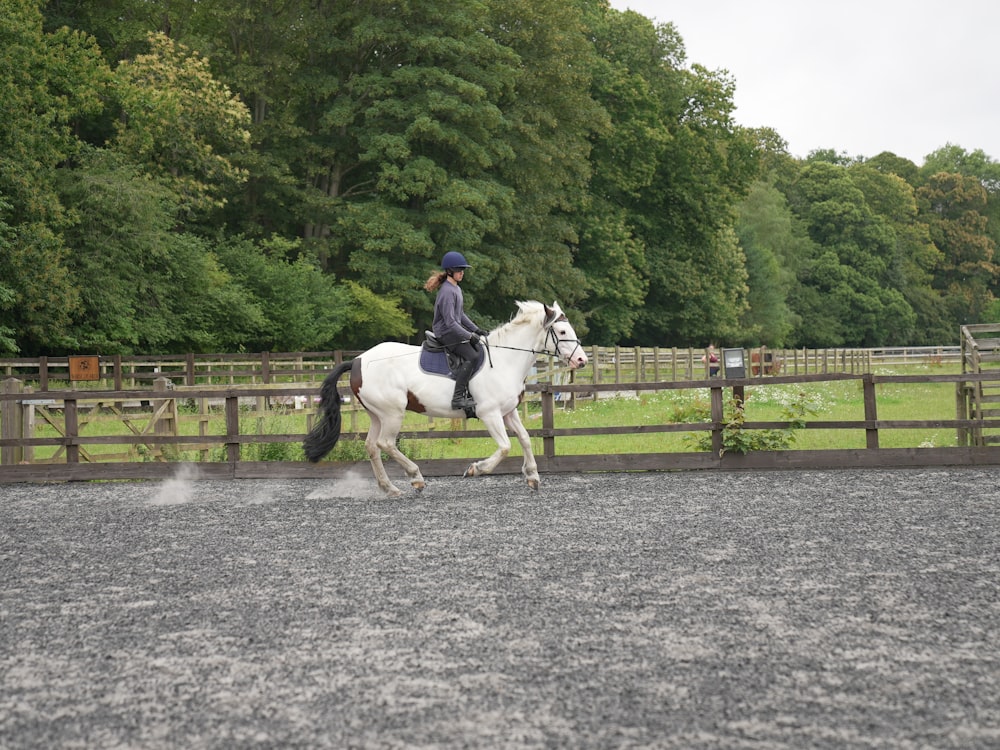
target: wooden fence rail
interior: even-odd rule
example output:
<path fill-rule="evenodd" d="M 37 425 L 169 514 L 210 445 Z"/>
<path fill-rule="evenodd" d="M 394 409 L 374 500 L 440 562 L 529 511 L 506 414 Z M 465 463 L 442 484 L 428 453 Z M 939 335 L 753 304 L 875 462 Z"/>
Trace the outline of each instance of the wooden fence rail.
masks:
<path fill-rule="evenodd" d="M 623 383 L 528 384 L 527 389 L 541 398 L 541 428 L 529 429 L 530 436 L 540 439 L 539 467 L 543 471 L 601 471 L 616 470 L 836 468 L 887 466 L 1000 465 L 1000 448 L 970 446 L 968 436 L 989 426 L 984 420 L 964 417 L 963 391 L 979 381 L 1000 381 L 1000 371 L 974 374 L 908 375 L 843 374 L 787 375 L 760 378 L 634 383 L 627 386 L 633 392 L 704 388 L 709 392 L 711 412 L 709 421 L 578 428 L 556 427 L 557 396 L 622 392 Z M 221 449 L 222 461 L 192 463 L 202 478 L 270 477 L 275 478 L 339 476 L 352 464 L 240 460 L 244 445 L 301 442 L 303 434 L 248 434 L 240 431 L 247 398 L 291 399 L 316 396 L 314 384 L 220 388 L 195 387 L 176 390 L 49 391 L 44 394 L 47 405 L 60 407 L 64 419 L 57 437 L 14 436 L 17 426 L 25 424 L 24 413 L 39 394 L 25 394 L 19 382 L 8 378 L 0 395 L 0 420 L 2 424 L 0 482 L 99 479 L 155 479 L 172 475 L 180 462 L 161 460 L 106 462 L 87 454 L 87 446 L 114 445 L 144 446 L 161 452 L 165 446 L 178 451 L 211 443 Z M 744 388 L 815 384 L 838 380 L 858 381 L 863 389 L 864 414 L 859 419 L 810 421 L 803 429 L 863 430 L 867 441 L 865 449 L 760 451 L 742 455 L 722 451 L 726 394 Z M 676 453 L 573 455 L 556 451 L 561 439 L 593 435 L 676 433 L 711 433 L 712 451 Z M 956 394 L 956 419 L 889 420 L 879 419 L 877 385 L 890 384 L 954 383 Z M 213 399 L 222 405 L 224 434 L 183 435 L 149 429 L 164 414 L 176 414 L 176 400 Z M 81 415 L 89 407 L 146 401 L 152 422 L 141 428 L 134 426 L 128 435 L 83 434 Z M 919 428 L 956 430 L 958 446 L 945 448 L 880 448 L 881 431 Z M 489 437 L 484 429 L 403 431 L 400 438 L 424 440 Z M 420 460 L 422 470 L 428 476 L 461 473 L 469 462 L 465 459 Z M 47 446 L 62 451 L 64 463 L 23 463 L 26 450 Z M 789 422 L 746 422 L 742 429 L 784 429 Z M 508 458 L 500 465 L 499 472 L 520 472 L 520 458 Z M 360 432 L 345 432 L 343 440 L 364 439 Z"/>
<path fill-rule="evenodd" d="M 97 356 L 93 379 L 77 382 L 77 388 L 121 391 L 150 385 L 156 379 L 165 377 L 177 385 L 193 386 L 200 385 L 307 383 L 321 381 L 329 369 L 359 352 L 337 350 L 321 352 L 153 355 L 143 356 Z M 918 363 L 927 364 L 959 363 L 962 358 L 962 346 L 936 346 L 857 349 L 770 349 L 758 347 L 747 350 L 748 375 L 762 377 L 775 374 L 796 375 L 838 373 L 861 374 L 883 366 Z M 593 347 L 586 348 L 592 364 L 585 373 L 574 373 L 574 382 L 609 383 L 697 380 L 707 377 L 706 365 L 700 360 L 705 350 L 697 348 L 643 347 Z M 4 377 L 14 377 L 42 391 L 63 388 L 71 382 L 73 357 L 41 357 L 37 358 L 0 358 L 0 373 Z M 539 370 L 559 372 L 549 357 L 539 357 Z"/>

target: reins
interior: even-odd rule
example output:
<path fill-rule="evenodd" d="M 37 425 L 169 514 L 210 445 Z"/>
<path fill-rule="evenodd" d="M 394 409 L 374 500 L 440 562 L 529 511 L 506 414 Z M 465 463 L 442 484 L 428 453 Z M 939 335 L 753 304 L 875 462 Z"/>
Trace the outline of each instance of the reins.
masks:
<path fill-rule="evenodd" d="M 493 347 L 517 351 L 529 352 L 537 355 L 542 354 L 559 357 L 560 356 L 558 348 L 561 343 L 570 342 L 575 343 L 574 351 L 582 346 L 582 342 L 578 339 L 562 339 L 557 336 L 554 330 L 554 324 L 559 321 L 553 321 L 552 324 L 546 327 L 546 346 L 550 339 L 554 346 L 554 350 L 551 351 L 546 348 L 539 350 L 531 348 L 517 347 L 506 345 L 494 344 L 490 344 L 485 337 L 482 341 L 486 347 L 487 354 L 491 369 L 493 366 L 490 350 Z"/>

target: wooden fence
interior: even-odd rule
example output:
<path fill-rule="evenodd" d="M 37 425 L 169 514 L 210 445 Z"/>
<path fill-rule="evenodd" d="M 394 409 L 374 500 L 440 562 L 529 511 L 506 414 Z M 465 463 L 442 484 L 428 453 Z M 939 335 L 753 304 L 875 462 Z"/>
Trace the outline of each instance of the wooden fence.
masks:
<path fill-rule="evenodd" d="M 742 470 L 930 466 L 1000 466 L 1000 448 L 969 445 L 969 436 L 984 428 L 984 420 L 967 418 L 964 393 L 975 383 L 1000 380 L 1000 371 L 986 373 L 897 375 L 831 373 L 758 378 L 620 383 L 534 383 L 526 387 L 541 400 L 541 426 L 528 432 L 542 443 L 538 458 L 541 472 L 568 472 L 702 469 Z M 242 455 L 249 444 L 300 443 L 304 434 L 263 434 L 241 429 L 241 420 L 248 412 L 247 399 L 259 404 L 315 397 L 317 388 L 310 384 L 228 387 L 199 387 L 96 391 L 66 390 L 26 394 L 20 381 L 7 379 L 0 395 L 0 420 L 2 424 L 0 482 L 111 479 L 157 479 L 173 475 L 180 465 L 168 458 L 183 450 L 216 448 L 221 460 L 193 462 L 200 478 L 283 478 L 339 476 L 355 464 L 339 462 L 246 461 Z M 804 428 L 864 431 L 865 449 L 760 451 L 741 455 L 722 451 L 725 427 L 724 402 L 734 391 L 792 384 L 802 387 L 847 379 L 861 384 L 865 412 L 852 420 L 810 420 Z M 634 393 L 683 389 L 702 389 L 708 393 L 711 413 L 709 421 L 561 429 L 556 423 L 558 397 L 620 393 L 625 388 Z M 712 451 L 581 455 L 557 451 L 562 439 L 589 435 L 691 433 L 710 432 Z M 878 415 L 878 386 L 886 384 L 917 385 L 931 383 L 953 383 L 957 410 L 955 419 L 883 420 Z M 223 434 L 182 435 L 164 425 L 177 418 L 177 401 L 215 400 L 225 417 Z M 926 428 L 955 430 L 957 447 L 880 448 L 880 434 L 888 430 Z M 127 435 L 87 434 L 95 408 L 123 412 L 127 403 L 143 404 L 146 422 L 133 414 Z M 27 419 L 26 414 L 41 407 L 61 413 L 61 420 L 51 419 L 59 434 L 55 437 L 18 436 Z M 453 429 L 412 430 L 401 434 L 402 439 L 443 439 L 489 437 L 482 429 Z M 426 476 L 461 474 L 474 456 L 419 461 Z M 104 445 L 142 448 L 143 461 L 103 461 L 87 447 Z M 55 447 L 61 462 L 41 464 L 27 461 L 31 451 L 42 446 Z M 784 429 L 789 422 L 746 422 L 742 429 Z M 502 473 L 519 473 L 521 457 L 508 457 L 497 470 Z M 344 440 L 364 439 L 349 423 Z"/>
<path fill-rule="evenodd" d="M 176 385 L 292 384 L 318 382 L 335 365 L 359 353 L 351 351 L 183 355 L 10 358 L 0 358 L 0 374 L 6 378 L 16 378 L 39 391 L 64 388 L 74 381 L 76 388 L 119 391 L 147 387 L 158 378 L 166 378 Z M 878 367 L 906 364 L 931 364 L 960 363 L 962 355 L 961 346 L 936 346 L 859 349 L 768 349 L 760 346 L 747 351 L 748 375 L 760 377 L 774 374 L 797 375 L 837 373 L 858 374 L 875 371 Z M 704 349 L 657 347 L 595 347 L 587 347 L 590 363 L 584 373 L 574 373 L 574 382 L 619 383 L 699 380 L 708 376 L 705 363 L 701 361 Z M 87 380 L 76 381 L 71 377 L 74 360 L 91 359 L 95 364 Z M 540 357 L 539 370 L 558 373 L 550 358 Z"/>

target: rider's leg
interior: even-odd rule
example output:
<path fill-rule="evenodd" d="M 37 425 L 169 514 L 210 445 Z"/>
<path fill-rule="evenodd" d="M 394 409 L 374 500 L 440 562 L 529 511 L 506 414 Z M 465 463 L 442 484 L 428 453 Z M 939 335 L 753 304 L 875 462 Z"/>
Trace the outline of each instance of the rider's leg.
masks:
<path fill-rule="evenodd" d="M 468 386 L 475 364 L 473 361 L 464 361 L 455 372 L 455 388 L 451 405 L 453 409 L 462 410 L 475 407 L 475 402 L 469 392 Z"/>

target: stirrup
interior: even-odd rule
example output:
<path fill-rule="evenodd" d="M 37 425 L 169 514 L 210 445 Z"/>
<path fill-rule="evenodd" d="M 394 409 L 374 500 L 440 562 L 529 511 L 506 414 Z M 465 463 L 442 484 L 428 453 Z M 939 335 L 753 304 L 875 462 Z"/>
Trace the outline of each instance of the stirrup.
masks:
<path fill-rule="evenodd" d="M 451 408 L 458 410 L 463 410 L 475 406 L 475 402 L 468 394 L 454 397 L 451 402 Z"/>
<path fill-rule="evenodd" d="M 464 411 L 467 417 L 472 418 L 476 416 L 476 404 L 471 395 L 467 392 L 453 397 L 451 404 L 452 409 Z"/>

